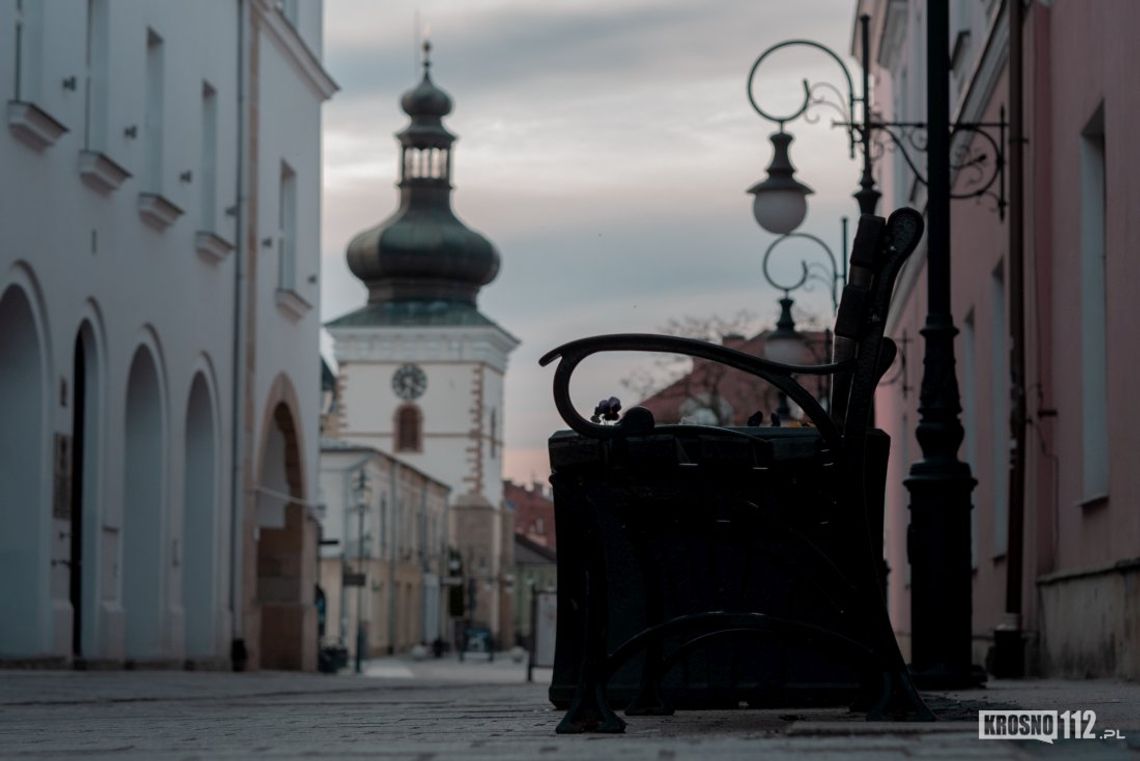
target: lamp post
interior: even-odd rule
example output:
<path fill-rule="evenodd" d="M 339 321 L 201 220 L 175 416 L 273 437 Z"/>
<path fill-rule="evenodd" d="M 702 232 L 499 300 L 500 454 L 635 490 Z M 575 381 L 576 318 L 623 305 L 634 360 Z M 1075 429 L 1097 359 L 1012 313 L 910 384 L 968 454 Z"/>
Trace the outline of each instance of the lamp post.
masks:
<path fill-rule="evenodd" d="M 950 296 L 950 211 L 951 191 L 949 95 L 948 0 L 930 0 L 927 6 L 927 82 L 928 162 L 927 256 L 928 311 L 924 327 L 924 370 L 920 389 L 919 420 L 916 433 L 924 458 L 914 464 L 905 483 L 911 495 L 908 552 L 912 561 L 911 588 L 912 666 L 917 682 L 926 687 L 956 688 L 978 682 L 972 667 L 972 586 L 970 551 L 971 493 L 975 484 L 968 465 L 958 460 L 957 453 L 964 435 L 959 416 L 961 409 L 955 367 L 953 340 L 958 331 L 953 324 Z"/>
<path fill-rule="evenodd" d="M 746 82 L 749 102 L 760 116 L 777 124 L 779 130 L 771 136 L 774 154 L 767 180 L 751 187 L 754 216 L 764 229 L 783 236 L 795 230 L 806 214 L 807 186 L 796 182 L 788 151 L 791 139 L 784 126 L 822 105 L 837 110 L 843 118 L 832 123 L 847 130 L 850 156 L 861 153 L 862 171 L 856 198 L 861 213 L 874 213 L 879 195 L 873 178 L 874 147 L 891 143 L 919 181 L 927 187 L 927 263 L 928 313 L 922 332 L 925 350 L 917 432 L 924 459 L 914 464 L 905 483 L 911 496 L 907 546 L 911 565 L 912 667 L 916 684 L 926 687 L 966 687 L 981 681 L 971 663 L 970 495 L 975 483 L 968 466 L 956 457 L 963 436 L 953 348 L 954 328 L 950 307 L 950 199 L 990 197 L 999 215 L 1004 218 L 1004 150 L 1006 123 L 1003 107 L 999 122 L 961 122 L 951 125 L 949 116 L 948 0 L 930 0 L 927 6 L 927 67 L 928 109 L 926 122 L 886 122 L 871 113 L 869 15 L 859 16 L 863 91 L 857 96 L 850 71 L 836 52 L 812 40 L 789 40 L 770 47 L 755 60 Z M 777 115 L 764 110 L 753 97 L 753 82 L 762 63 L 777 51 L 791 46 L 817 49 L 838 64 L 846 88 L 803 80 L 804 101 L 793 111 Z M 975 169 L 957 191 L 951 187 L 952 173 L 968 168 Z M 928 154 L 925 177 L 910 155 L 911 150 Z M 954 142 L 955 136 L 966 133 L 978 138 L 982 149 L 974 149 L 974 140 Z"/>
<path fill-rule="evenodd" d="M 366 471 L 361 466 L 354 483 L 354 510 L 357 514 L 358 523 L 357 530 L 358 547 L 357 556 L 357 574 L 366 580 L 367 574 L 365 567 L 366 548 L 365 543 L 365 515 L 369 508 L 369 501 L 371 497 L 371 486 Z M 363 652 L 367 645 L 367 635 L 363 618 L 364 598 L 364 583 L 357 583 L 356 622 L 355 673 L 362 674 Z"/>
<path fill-rule="evenodd" d="M 799 289 L 810 290 L 814 283 L 822 284 L 827 289 L 833 313 L 837 308 L 839 288 L 846 282 L 846 244 L 848 232 L 848 219 L 844 216 L 841 221 L 841 253 L 838 259 L 827 244 L 817 236 L 800 232 L 790 232 L 775 239 L 767 248 L 762 259 L 762 273 L 769 285 L 784 293 L 779 300 L 780 314 L 775 330 L 767 336 L 764 348 L 764 358 L 786 364 L 801 364 L 805 362 L 805 354 L 810 351 L 816 362 L 825 361 L 831 352 L 831 331 L 825 328 L 824 333 L 823 357 L 818 356 L 806 338 L 796 328 L 791 310 L 794 302 L 790 294 Z M 812 243 L 824 256 L 823 260 L 810 261 L 806 253 L 800 260 L 801 274 L 795 281 L 782 281 L 773 276 L 770 267 L 771 258 L 785 243 Z M 820 400 L 826 407 L 830 398 L 830 384 L 827 376 L 820 376 Z M 786 396 L 780 392 L 776 412 L 779 419 L 786 419 L 790 414 Z"/>

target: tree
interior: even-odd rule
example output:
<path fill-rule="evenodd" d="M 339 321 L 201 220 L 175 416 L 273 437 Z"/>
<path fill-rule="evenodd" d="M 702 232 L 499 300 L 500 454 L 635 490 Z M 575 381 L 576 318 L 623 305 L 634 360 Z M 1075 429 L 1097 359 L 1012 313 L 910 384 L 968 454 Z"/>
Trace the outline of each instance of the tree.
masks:
<path fill-rule="evenodd" d="M 638 404 L 650 409 L 658 423 L 689 422 L 714 425 L 744 425 L 757 416 L 767 422 L 780 404 L 780 394 L 775 388 L 761 379 L 718 363 L 676 355 L 661 355 L 650 365 L 637 369 L 621 382 L 639 400 Z M 742 310 L 730 318 L 688 316 L 670 320 L 660 331 L 666 334 L 709 341 L 755 355 L 762 355 L 770 329 L 761 329 L 761 323 L 755 314 Z M 814 319 L 803 320 L 810 328 L 802 333 L 809 346 L 819 346 L 814 361 L 824 361 L 826 338 L 824 333 L 814 328 Z M 808 387 L 819 398 L 823 396 L 818 377 L 807 378 Z"/>

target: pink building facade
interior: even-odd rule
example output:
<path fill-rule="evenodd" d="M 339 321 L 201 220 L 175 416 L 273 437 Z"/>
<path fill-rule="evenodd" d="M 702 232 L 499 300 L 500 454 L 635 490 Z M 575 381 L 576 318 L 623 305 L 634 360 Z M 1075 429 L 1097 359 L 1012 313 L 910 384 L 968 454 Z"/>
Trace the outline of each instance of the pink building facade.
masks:
<path fill-rule="evenodd" d="M 1023 2 L 1024 233 L 1023 301 L 1026 415 L 1021 610 L 1008 610 L 1006 591 L 1010 545 L 1012 410 L 1010 363 L 1016 280 L 1010 266 L 1010 210 L 1001 218 L 994 197 L 955 201 L 952 210 L 952 305 L 959 334 L 955 348 L 966 435 L 958 456 L 969 464 L 978 483 L 973 493 L 973 626 L 975 663 L 985 663 L 996 627 L 1018 627 L 1025 633 L 1029 674 L 1140 678 L 1140 397 L 1129 389 L 1140 374 L 1137 346 L 1140 301 L 1128 295 L 1140 282 L 1140 148 L 1128 130 L 1140 121 L 1140 89 L 1132 73 L 1140 69 L 1140 4 L 1127 0 Z M 910 597 L 906 545 L 909 496 L 903 484 L 912 463 L 923 456 L 915 438 L 922 368 L 922 327 L 926 311 L 925 259 L 920 248 L 900 280 L 887 332 L 907 350 L 907 369 L 900 381 L 879 389 L 876 423 L 892 435 L 886 533 L 891 618 L 905 653 L 910 646 Z M 1002 107 L 1011 114 L 1009 0 L 951 2 L 951 115 L 958 121 L 998 121 Z M 887 121 L 925 119 L 925 3 L 908 0 L 860 0 L 856 14 L 869 13 L 875 108 Z M 923 209 L 926 190 L 896 153 L 886 152 L 878 166 L 882 210 L 908 205 Z M 967 169 L 955 174 L 955 190 L 965 191 L 977 176 Z M 985 148 L 976 137 L 970 151 Z"/>

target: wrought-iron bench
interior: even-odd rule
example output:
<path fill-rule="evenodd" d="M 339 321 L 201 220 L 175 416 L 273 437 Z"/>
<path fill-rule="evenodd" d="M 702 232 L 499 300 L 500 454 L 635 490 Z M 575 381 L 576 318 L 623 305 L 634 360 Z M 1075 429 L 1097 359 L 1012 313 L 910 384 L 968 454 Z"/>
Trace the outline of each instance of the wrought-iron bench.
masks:
<path fill-rule="evenodd" d="M 852 677 L 851 703 L 871 718 L 933 718 L 912 685 L 892 631 L 883 600 L 882 511 L 888 437 L 869 427 L 874 389 L 896 355 L 896 346 L 882 334 L 896 276 L 922 235 L 922 216 L 903 208 L 886 220 L 865 214 L 860 221 L 851 256 L 851 274 L 837 314 L 833 362 L 814 366 L 787 366 L 707 342 L 660 335 L 630 334 L 596 336 L 566 343 L 541 358 L 541 366 L 560 359 L 554 374 L 554 404 L 572 430 L 555 433 L 549 443 L 558 537 L 558 632 L 552 702 L 568 709 L 557 732 L 623 732 L 626 723 L 613 712 L 610 700 L 626 704 L 626 715 L 672 713 L 674 707 L 750 704 L 795 704 L 818 697 L 820 685 L 841 686 L 845 674 Z M 568 383 L 576 367 L 591 354 L 616 351 L 671 352 L 724 364 L 768 382 L 801 407 L 811 427 L 725 427 L 698 425 L 657 425 L 648 409 L 635 406 L 613 425 L 594 423 L 580 415 L 571 402 Z M 797 374 L 833 376 L 828 410 L 796 379 Z M 633 690 L 615 690 L 615 675 Z"/>

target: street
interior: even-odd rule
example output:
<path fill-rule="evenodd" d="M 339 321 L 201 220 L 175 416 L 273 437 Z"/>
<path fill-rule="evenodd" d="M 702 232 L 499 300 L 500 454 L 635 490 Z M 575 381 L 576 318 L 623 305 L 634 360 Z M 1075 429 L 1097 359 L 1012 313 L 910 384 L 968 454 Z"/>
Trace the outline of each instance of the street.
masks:
<path fill-rule="evenodd" d="M 368 676 L 164 671 L 6 671 L 0 681 L 0 758 L 210 759 L 263 758 L 496 759 L 735 759 L 800 757 L 873 759 L 892 758 L 1110 759 L 1140 757 L 1140 685 L 1108 681 L 1035 681 L 991 683 L 988 690 L 927 696 L 932 708 L 948 720 L 933 724 L 872 724 L 842 709 L 681 712 L 672 717 L 631 717 L 625 736 L 559 736 L 553 731 L 561 715 L 546 700 L 544 682 L 550 671 L 537 671 L 535 684 L 525 684 L 525 667 L 504 656 L 493 661 L 382 659 L 366 662 Z M 988 705 L 1048 709 L 1095 709 L 1098 729 L 1120 728 L 1127 740 L 1035 742 L 979 741 L 976 709 Z"/>

